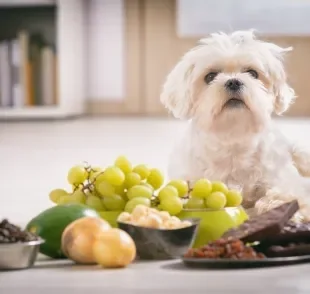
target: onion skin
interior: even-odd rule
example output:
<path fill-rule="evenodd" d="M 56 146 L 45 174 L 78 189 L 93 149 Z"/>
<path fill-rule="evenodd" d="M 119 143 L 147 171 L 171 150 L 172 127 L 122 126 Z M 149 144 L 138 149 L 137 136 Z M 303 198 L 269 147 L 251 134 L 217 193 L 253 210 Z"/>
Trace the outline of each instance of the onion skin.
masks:
<path fill-rule="evenodd" d="M 100 237 L 102 233 L 112 228 L 107 222 L 100 218 L 92 217 L 85 217 L 77 220 L 68 225 L 62 234 L 62 238 L 61 242 L 62 250 L 65 256 L 77 263 L 82 264 L 96 264 L 96 261 L 94 257 L 92 248 L 94 243 L 96 239 Z"/>
<path fill-rule="evenodd" d="M 135 260 L 136 254 L 136 247 L 134 242 L 130 235 L 126 232 L 122 230 L 115 228 L 110 229 L 110 230 L 103 232 L 99 238 L 94 242 L 93 247 L 93 254 L 95 259 L 98 264 L 106 268 L 122 268 L 127 266 Z"/>

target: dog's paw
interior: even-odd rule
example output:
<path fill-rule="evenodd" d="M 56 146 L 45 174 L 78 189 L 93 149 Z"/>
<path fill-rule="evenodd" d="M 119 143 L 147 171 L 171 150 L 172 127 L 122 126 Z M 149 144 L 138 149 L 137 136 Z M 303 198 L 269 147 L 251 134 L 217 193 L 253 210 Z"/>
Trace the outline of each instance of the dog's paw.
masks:
<path fill-rule="evenodd" d="M 283 204 L 294 200 L 298 201 L 300 207 L 299 211 L 295 213 L 291 220 L 297 223 L 306 222 L 310 222 L 310 202 L 304 200 L 306 199 L 298 197 L 288 194 L 282 193 L 278 188 L 274 188 L 267 191 L 266 195 L 256 202 L 255 207 L 257 214 L 261 214 L 279 206 Z"/>
<path fill-rule="evenodd" d="M 255 204 L 255 208 L 257 212 L 257 214 L 261 214 L 279 206 L 280 205 L 286 202 L 283 196 L 277 188 L 273 188 L 273 189 L 268 190 L 265 196 L 259 199 Z"/>

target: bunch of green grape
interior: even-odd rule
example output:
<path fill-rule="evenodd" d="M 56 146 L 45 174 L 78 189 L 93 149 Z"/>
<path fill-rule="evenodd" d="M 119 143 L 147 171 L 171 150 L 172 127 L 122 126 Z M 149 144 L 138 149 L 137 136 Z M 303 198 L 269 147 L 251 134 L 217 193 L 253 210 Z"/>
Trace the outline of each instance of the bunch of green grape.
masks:
<path fill-rule="evenodd" d="M 194 183 L 192 189 L 189 194 L 189 197 L 187 201 L 184 206 L 184 208 L 191 209 L 200 209 L 207 208 L 216 210 L 225 208 L 226 207 L 236 207 L 241 205 L 243 200 L 241 192 L 237 190 L 233 189 L 229 189 L 224 183 L 220 181 L 216 181 L 212 182 L 207 179 L 200 179 Z"/>
<path fill-rule="evenodd" d="M 73 190 L 69 192 L 63 189 L 55 189 L 50 192 L 49 196 L 52 201 L 57 204 L 82 203 L 98 211 L 124 211 L 131 212 L 139 203 L 149 207 L 154 205 L 155 193 L 164 183 L 164 175 L 159 169 L 151 168 L 144 164 L 133 166 L 131 162 L 124 156 L 119 156 L 112 165 L 106 168 L 94 167 L 88 165 L 84 166 L 80 165 L 72 167 L 68 172 L 67 179 Z"/>
<path fill-rule="evenodd" d="M 240 193 L 234 190 L 230 190 L 221 182 L 211 182 L 205 179 L 195 182 L 191 190 L 187 181 L 181 180 L 172 180 L 168 184 L 164 185 L 165 178 L 162 172 L 156 168 L 151 168 L 144 164 L 133 166 L 131 162 L 124 156 L 119 156 L 115 161 L 113 165 L 104 168 L 87 165 L 84 166 L 80 165 L 72 167 L 68 172 L 67 179 L 72 188 L 71 192 L 61 189 L 56 189 L 51 191 L 49 197 L 54 203 L 59 204 L 80 203 L 94 209 L 99 212 L 106 211 L 125 211 L 131 213 L 137 205 L 141 204 L 150 207 L 169 212 L 170 215 L 178 215 L 185 208 L 192 209 L 209 208 L 218 209 L 228 206 L 237 206 L 241 204 L 242 198 Z"/>

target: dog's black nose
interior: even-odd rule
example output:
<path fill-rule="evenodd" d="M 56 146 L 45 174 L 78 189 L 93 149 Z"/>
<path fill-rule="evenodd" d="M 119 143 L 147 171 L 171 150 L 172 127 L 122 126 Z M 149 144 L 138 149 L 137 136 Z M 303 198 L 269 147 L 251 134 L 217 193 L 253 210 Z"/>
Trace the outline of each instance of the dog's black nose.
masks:
<path fill-rule="evenodd" d="M 242 88 L 243 83 L 239 80 L 234 78 L 235 79 L 229 79 L 225 84 L 226 89 L 230 90 L 231 91 L 235 91 L 233 92 L 240 90 L 241 86 Z"/>

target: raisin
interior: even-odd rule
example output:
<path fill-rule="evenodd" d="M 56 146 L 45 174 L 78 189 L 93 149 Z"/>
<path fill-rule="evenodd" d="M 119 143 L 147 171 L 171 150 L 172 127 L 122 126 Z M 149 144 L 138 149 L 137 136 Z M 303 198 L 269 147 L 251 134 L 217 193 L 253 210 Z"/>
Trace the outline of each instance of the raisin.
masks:
<path fill-rule="evenodd" d="M 266 257 L 262 254 L 257 252 L 251 247 L 245 245 L 242 241 L 238 239 L 234 239 L 230 237 L 226 239 L 219 239 L 209 243 L 205 245 L 200 248 L 194 249 L 190 249 L 185 256 L 187 257 L 189 256 L 199 258 L 219 259 L 220 258 L 235 259 L 233 260 L 240 259 L 260 259 Z"/>

